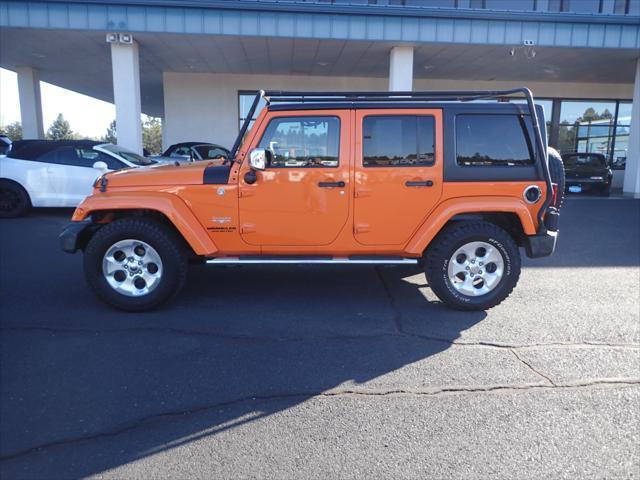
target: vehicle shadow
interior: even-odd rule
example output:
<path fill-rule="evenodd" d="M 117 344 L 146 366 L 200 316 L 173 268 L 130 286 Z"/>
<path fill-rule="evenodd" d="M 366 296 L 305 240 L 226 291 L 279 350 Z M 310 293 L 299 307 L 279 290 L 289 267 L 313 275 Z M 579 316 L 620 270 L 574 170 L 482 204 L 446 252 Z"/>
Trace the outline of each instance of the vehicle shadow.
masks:
<path fill-rule="evenodd" d="M 62 314 L 53 312 L 46 320 L 25 329 L 6 328 L 2 340 L 2 412 L 3 424 L 1 473 L 6 477 L 79 477 L 94 474 L 287 410 L 318 395 L 357 390 L 363 382 L 378 390 L 403 388 L 393 377 L 393 371 L 445 351 L 461 333 L 486 317 L 483 312 L 456 314 L 420 294 L 424 279 L 417 284 L 405 281 L 418 272 L 408 267 L 279 267 L 194 267 L 184 292 L 170 307 L 152 314 L 132 315 L 112 311 L 88 296 L 88 303 L 76 300 L 73 310 Z M 404 314 L 423 316 L 426 324 L 421 337 L 405 335 L 400 328 Z M 52 299 L 61 310 L 75 292 Z M 437 386 L 441 378 L 420 378 L 420 384 Z M 21 304 L 22 315 L 30 307 Z"/>

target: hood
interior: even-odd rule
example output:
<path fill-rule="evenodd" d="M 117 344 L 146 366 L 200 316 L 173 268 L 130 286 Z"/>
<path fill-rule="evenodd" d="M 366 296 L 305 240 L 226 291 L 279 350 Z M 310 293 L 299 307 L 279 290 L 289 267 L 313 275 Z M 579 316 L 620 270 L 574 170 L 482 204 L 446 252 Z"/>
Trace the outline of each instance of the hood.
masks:
<path fill-rule="evenodd" d="M 152 166 L 131 168 L 108 173 L 104 176 L 107 180 L 107 188 L 122 187 L 161 186 L 184 185 L 193 185 L 202 184 L 204 171 L 209 162 L 189 162 L 191 163 L 178 165 L 172 164 L 157 164 Z"/>

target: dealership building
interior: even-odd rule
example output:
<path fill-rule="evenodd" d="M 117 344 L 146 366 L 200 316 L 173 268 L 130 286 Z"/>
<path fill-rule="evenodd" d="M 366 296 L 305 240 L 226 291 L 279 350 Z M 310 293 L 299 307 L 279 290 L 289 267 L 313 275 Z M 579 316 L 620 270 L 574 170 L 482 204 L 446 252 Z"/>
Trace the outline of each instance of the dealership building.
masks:
<path fill-rule="evenodd" d="M 4 1 L 0 0 L 0 66 L 17 72 L 24 138 L 44 137 L 39 80 L 115 103 L 119 144 L 142 152 L 140 113 L 162 118 L 164 146 L 183 141 L 208 141 L 230 147 L 258 89 L 332 91 L 355 90 L 472 90 L 529 87 L 546 113 L 548 142 L 562 151 L 603 152 L 614 167 L 614 186 L 631 195 L 640 195 L 640 0 L 262 0 Z"/>

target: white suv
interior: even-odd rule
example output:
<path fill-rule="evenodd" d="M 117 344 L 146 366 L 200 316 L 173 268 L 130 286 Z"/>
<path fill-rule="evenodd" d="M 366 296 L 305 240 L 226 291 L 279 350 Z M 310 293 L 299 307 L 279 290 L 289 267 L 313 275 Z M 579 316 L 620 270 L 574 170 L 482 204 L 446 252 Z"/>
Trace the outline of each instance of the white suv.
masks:
<path fill-rule="evenodd" d="M 14 141 L 7 156 L 0 157 L 0 217 L 17 217 L 26 214 L 31 207 L 75 207 L 91 192 L 95 180 L 105 172 L 126 168 L 152 165 L 159 162 L 144 157 L 116 145 L 84 140 L 65 140 L 59 141 L 37 140 Z"/>

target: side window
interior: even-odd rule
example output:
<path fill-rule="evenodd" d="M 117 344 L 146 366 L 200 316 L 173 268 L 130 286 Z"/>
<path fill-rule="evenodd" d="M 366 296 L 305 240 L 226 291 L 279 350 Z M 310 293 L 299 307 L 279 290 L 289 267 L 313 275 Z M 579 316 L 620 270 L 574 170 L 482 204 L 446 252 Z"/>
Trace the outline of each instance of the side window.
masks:
<path fill-rule="evenodd" d="M 47 163 L 51 163 L 55 164 L 58 163 L 57 158 L 57 149 L 52 149 L 54 150 L 49 150 L 42 154 L 38 156 L 35 160 L 40 162 Z"/>
<path fill-rule="evenodd" d="M 282 118 L 275 118 L 270 121 L 260 142 L 259 147 L 269 149 L 275 154 L 271 166 L 276 167 L 337 167 L 339 163 L 339 137 L 340 123 L 338 117 L 284 117 Z"/>
<path fill-rule="evenodd" d="M 77 166 L 90 166 L 89 162 L 85 159 L 80 158 L 78 151 L 79 149 L 72 147 L 63 147 L 57 150 L 57 159 L 56 163 L 64 165 Z"/>
<path fill-rule="evenodd" d="M 514 166 L 529 165 L 534 163 L 534 151 L 530 133 L 523 116 L 519 115 L 481 114 L 470 114 L 456 116 L 456 146 L 457 164 L 467 166 Z"/>
<path fill-rule="evenodd" d="M 368 116 L 363 119 L 363 167 L 391 167 L 414 166 L 432 166 L 435 161 L 435 121 L 433 116 L 410 116 Z"/>

